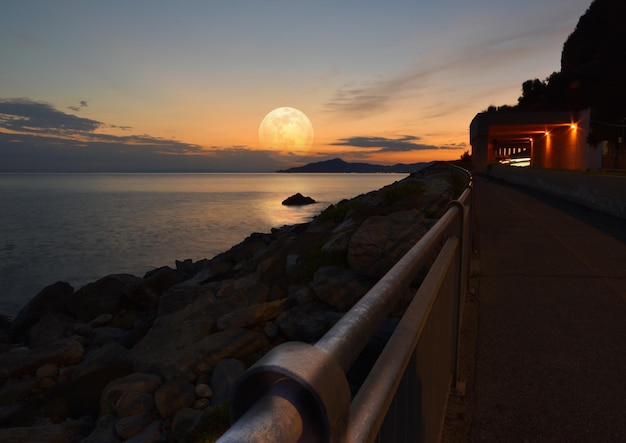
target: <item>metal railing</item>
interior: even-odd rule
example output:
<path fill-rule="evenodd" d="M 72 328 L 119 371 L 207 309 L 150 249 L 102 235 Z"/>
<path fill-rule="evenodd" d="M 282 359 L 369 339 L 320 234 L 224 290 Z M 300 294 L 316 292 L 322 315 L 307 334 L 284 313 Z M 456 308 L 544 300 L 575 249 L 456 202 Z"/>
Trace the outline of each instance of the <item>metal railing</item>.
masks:
<path fill-rule="evenodd" d="M 443 216 L 315 345 L 289 341 L 274 348 L 247 371 L 240 379 L 234 389 L 231 406 L 231 418 L 236 421 L 217 442 L 378 442 L 433 442 L 439 439 L 450 389 L 457 383 L 458 349 L 463 300 L 468 283 L 471 240 L 472 178 L 468 171 L 452 165 L 456 174 L 462 174 L 467 185 L 459 198 L 451 203 Z M 422 269 L 437 255 L 386 345 L 353 399 L 346 378 L 346 374 L 395 305 L 399 295 L 408 290 Z"/>

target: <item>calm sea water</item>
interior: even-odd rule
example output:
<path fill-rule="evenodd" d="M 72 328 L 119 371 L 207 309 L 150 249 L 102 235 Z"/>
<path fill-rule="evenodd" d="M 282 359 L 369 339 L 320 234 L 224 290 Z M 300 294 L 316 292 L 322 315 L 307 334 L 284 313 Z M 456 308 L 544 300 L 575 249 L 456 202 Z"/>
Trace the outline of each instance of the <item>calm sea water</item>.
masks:
<path fill-rule="evenodd" d="M 128 273 L 140 276 L 152 269 L 166 265 L 174 267 L 177 260 L 210 258 L 238 243 L 254 232 L 269 232 L 271 228 L 306 222 L 331 204 L 381 187 L 403 178 L 405 174 L 144 174 L 0 174 L 0 313 L 13 316 L 35 295 L 46 286 L 60 280 L 69 282 L 75 289 L 111 273 Z M 313 197 L 318 203 L 301 207 L 288 207 L 281 205 L 282 200 L 297 192 Z"/>

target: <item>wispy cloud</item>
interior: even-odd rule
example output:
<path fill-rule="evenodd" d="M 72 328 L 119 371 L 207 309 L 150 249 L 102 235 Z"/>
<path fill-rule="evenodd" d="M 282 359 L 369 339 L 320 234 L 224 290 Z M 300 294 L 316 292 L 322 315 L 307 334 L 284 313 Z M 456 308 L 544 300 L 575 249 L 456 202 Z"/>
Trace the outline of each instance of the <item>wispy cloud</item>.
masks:
<path fill-rule="evenodd" d="M 82 108 L 87 107 L 88 107 L 88 101 L 86 100 L 81 100 L 79 103 L 79 105 L 71 105 L 67 107 L 69 109 L 75 112 L 79 112 Z"/>
<path fill-rule="evenodd" d="M 511 64 L 516 64 L 535 57 L 537 53 L 545 50 L 544 40 L 554 40 L 559 36 L 567 33 L 568 25 L 559 21 L 557 11 L 553 13 L 543 20 L 535 20 L 521 30 L 515 27 L 513 32 L 502 24 L 485 38 L 476 40 L 460 34 L 453 37 L 458 40 L 458 44 L 447 47 L 433 59 L 420 59 L 414 66 L 396 74 L 382 79 L 374 79 L 370 81 L 346 83 L 337 88 L 322 107 L 326 112 L 347 114 L 352 117 L 363 118 L 380 114 L 390 109 L 393 101 L 413 96 L 419 97 L 421 89 L 441 88 L 441 85 L 435 86 L 439 78 L 475 78 L 473 90 L 488 91 L 503 85 L 481 82 L 487 66 L 496 66 L 500 69 Z M 466 91 L 457 91 L 455 101 L 458 105 L 460 97 L 466 95 Z M 480 22 L 475 26 L 487 26 L 487 23 Z M 535 74 L 548 76 L 552 72 Z"/>
<path fill-rule="evenodd" d="M 417 143 L 420 139 L 420 137 L 408 135 L 404 135 L 399 138 L 373 137 L 358 136 L 340 139 L 340 140 L 330 144 L 336 146 L 345 146 L 368 149 L 378 152 L 405 152 L 431 150 L 460 149 L 465 149 L 465 143 L 439 146 Z"/>
<path fill-rule="evenodd" d="M 59 111 L 49 104 L 42 102 L 38 102 L 23 98 L 16 99 L 4 99 L 0 100 L 0 128 L 23 133 L 54 133 L 58 134 L 63 133 L 90 133 L 103 126 L 103 123 L 93 120 L 79 117 Z"/>

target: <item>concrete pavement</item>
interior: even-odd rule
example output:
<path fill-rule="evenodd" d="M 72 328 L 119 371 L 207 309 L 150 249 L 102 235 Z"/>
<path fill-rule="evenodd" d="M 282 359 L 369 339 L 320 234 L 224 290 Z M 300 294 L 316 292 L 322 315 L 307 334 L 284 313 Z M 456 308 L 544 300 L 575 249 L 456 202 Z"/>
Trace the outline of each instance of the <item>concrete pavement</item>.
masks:
<path fill-rule="evenodd" d="M 476 292 L 477 332 L 473 380 L 469 380 L 469 442 L 626 442 L 626 221 L 600 214 L 579 206 L 532 191 L 478 176 L 475 187 L 476 245 L 479 266 Z"/>

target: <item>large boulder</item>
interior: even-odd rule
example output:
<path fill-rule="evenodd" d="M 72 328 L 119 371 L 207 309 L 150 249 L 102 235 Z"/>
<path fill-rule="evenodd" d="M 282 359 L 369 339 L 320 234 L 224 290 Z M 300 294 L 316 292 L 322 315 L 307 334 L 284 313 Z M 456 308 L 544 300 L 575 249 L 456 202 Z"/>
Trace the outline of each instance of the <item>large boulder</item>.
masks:
<path fill-rule="evenodd" d="M 125 289 L 128 285 L 141 281 L 141 278 L 128 274 L 111 274 L 83 287 L 70 296 L 68 307 L 69 311 L 78 319 L 82 321 L 88 322 L 102 314 L 113 314 L 120 308 Z"/>
<path fill-rule="evenodd" d="M 129 288 L 128 293 L 129 299 L 136 304 L 147 309 L 155 309 L 158 305 L 159 299 L 169 288 L 177 283 L 177 272 L 167 267 L 163 267 L 134 284 Z"/>
<path fill-rule="evenodd" d="M 71 339 L 60 339 L 51 343 L 47 346 L 33 349 L 22 347 L 13 349 L 10 351 L 0 355 L 0 380 L 13 377 L 32 374 L 40 367 L 47 363 L 51 363 L 60 366 L 68 366 L 80 363 L 84 354 L 84 347 L 78 342 Z"/>
<path fill-rule="evenodd" d="M 423 235 L 427 229 L 420 221 L 420 212 L 414 209 L 394 212 L 383 216 L 374 216 L 367 218 L 350 239 L 347 256 L 349 267 L 358 274 L 376 280 L 380 279 Z"/>
<path fill-rule="evenodd" d="M 364 278 L 359 276 L 350 270 L 335 266 L 325 266 L 316 271 L 313 278 L 313 289 L 317 297 L 338 311 L 347 311 L 368 291 L 372 284 Z"/>
<path fill-rule="evenodd" d="M 67 313 L 66 303 L 74 291 L 72 286 L 65 282 L 60 281 L 46 287 L 40 292 L 24 306 L 12 322 L 12 336 L 14 342 L 25 341 L 24 336 L 27 331 L 35 324 L 40 321 L 44 314 Z"/>

